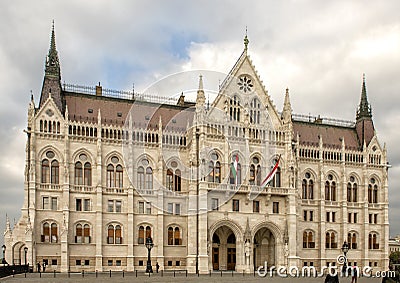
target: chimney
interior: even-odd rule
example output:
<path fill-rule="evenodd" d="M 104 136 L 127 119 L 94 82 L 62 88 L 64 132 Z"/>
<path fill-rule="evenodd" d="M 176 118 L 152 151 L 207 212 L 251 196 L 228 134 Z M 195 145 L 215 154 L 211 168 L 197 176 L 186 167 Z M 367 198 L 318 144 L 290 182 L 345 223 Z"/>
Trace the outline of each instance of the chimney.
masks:
<path fill-rule="evenodd" d="M 102 86 L 100 85 L 100 81 L 97 87 L 96 85 L 96 96 L 102 96 Z"/>

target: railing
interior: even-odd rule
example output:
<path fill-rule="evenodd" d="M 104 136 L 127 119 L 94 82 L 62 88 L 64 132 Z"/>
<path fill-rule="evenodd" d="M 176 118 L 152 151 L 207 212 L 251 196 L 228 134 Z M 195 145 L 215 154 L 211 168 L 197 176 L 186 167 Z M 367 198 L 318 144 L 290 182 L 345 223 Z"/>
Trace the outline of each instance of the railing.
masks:
<path fill-rule="evenodd" d="M 261 192 L 265 193 L 278 194 L 285 195 L 289 194 L 290 190 L 289 188 L 275 187 L 268 187 L 264 188 L 260 186 L 254 185 L 246 185 L 242 184 L 237 186 L 233 184 L 225 184 L 219 183 L 205 182 L 207 185 L 208 189 L 212 190 L 228 192 L 234 192 L 255 193 L 261 193 Z"/>
<path fill-rule="evenodd" d="M 124 188 L 120 188 L 116 187 L 112 188 L 106 187 L 107 188 L 103 188 L 103 192 L 108 193 L 113 193 L 122 194 L 127 193 L 127 190 Z"/>
<path fill-rule="evenodd" d="M 0 266 L 0 278 L 16 274 L 24 273 L 29 271 L 29 266 L 27 265 L 3 265 L 5 266 Z"/>
<path fill-rule="evenodd" d="M 39 185 L 39 189 L 46 190 L 61 190 L 62 186 L 63 185 L 57 184 L 41 183 L 37 184 Z"/>
<path fill-rule="evenodd" d="M 292 119 L 295 121 L 310 122 L 322 124 L 332 125 L 337 126 L 354 128 L 355 126 L 355 122 L 351 121 L 338 119 L 328 118 L 318 116 L 314 116 L 301 114 L 292 114 Z"/>
<path fill-rule="evenodd" d="M 70 185 L 70 190 L 76 192 L 92 192 L 94 191 L 94 187 L 93 186 L 83 185 Z"/>
<path fill-rule="evenodd" d="M 101 88 L 101 96 L 103 96 L 121 99 L 130 100 L 135 100 L 162 104 L 177 105 L 178 97 L 166 97 L 158 95 L 148 94 L 149 93 L 143 94 L 133 92 L 135 91 L 114 90 L 105 88 Z M 87 86 L 70 84 L 64 83 L 63 86 L 63 90 L 65 91 L 83 94 L 91 95 L 96 96 L 96 86 Z M 185 99 L 185 102 L 194 102 L 187 100 Z"/>

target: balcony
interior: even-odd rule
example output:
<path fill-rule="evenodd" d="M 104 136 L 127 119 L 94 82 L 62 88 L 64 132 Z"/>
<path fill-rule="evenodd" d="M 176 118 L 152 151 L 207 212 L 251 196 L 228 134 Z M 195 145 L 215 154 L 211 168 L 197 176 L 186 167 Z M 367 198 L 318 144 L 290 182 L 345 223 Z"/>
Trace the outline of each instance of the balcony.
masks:
<path fill-rule="evenodd" d="M 114 188 L 105 187 L 107 188 L 103 188 L 103 193 L 108 193 L 119 194 L 123 194 L 127 193 L 127 189 L 123 188 L 113 187 Z"/>
<path fill-rule="evenodd" d="M 70 185 L 70 190 L 74 192 L 93 192 L 95 191 L 93 186 L 81 185 Z"/>
<path fill-rule="evenodd" d="M 63 185 L 57 184 L 44 183 L 40 183 L 39 184 L 38 183 L 39 189 L 44 190 L 61 190 L 62 186 Z"/>
<path fill-rule="evenodd" d="M 209 190 L 225 192 L 249 193 L 275 194 L 276 195 L 287 195 L 289 194 L 291 189 L 290 188 L 280 187 L 270 187 L 262 188 L 261 186 L 253 185 L 248 185 L 242 184 L 237 186 L 232 184 L 215 183 L 209 182 L 204 182 Z"/>

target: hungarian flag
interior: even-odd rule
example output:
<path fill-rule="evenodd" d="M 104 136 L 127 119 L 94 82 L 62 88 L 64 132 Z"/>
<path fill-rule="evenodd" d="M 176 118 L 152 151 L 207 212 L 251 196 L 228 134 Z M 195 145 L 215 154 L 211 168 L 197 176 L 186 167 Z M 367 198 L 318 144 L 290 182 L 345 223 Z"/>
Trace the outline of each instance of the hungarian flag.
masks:
<path fill-rule="evenodd" d="M 279 164 L 281 156 L 280 154 L 279 157 L 275 165 L 271 171 L 263 181 L 261 184 L 261 188 L 264 189 L 267 185 L 273 178 L 275 174 L 277 171 Z"/>
<path fill-rule="evenodd" d="M 237 184 L 237 176 L 238 164 L 239 158 L 237 153 L 235 156 L 235 158 L 232 164 L 231 165 L 231 169 L 233 177 L 235 181 L 234 182 L 236 186 Z"/>

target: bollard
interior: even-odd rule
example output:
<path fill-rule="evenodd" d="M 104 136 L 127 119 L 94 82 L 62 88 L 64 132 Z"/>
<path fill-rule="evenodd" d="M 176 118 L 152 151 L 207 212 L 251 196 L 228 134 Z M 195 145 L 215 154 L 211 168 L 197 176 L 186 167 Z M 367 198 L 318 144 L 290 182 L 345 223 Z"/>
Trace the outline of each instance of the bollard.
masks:
<path fill-rule="evenodd" d="M 232 273 L 232 278 L 233 276 L 233 269 L 231 275 Z"/>
<path fill-rule="evenodd" d="M 149 276 L 150 278 L 150 274 L 151 274 L 149 271 Z"/>
<path fill-rule="evenodd" d="M 175 276 L 175 269 L 174 271 L 174 278 Z"/>
<path fill-rule="evenodd" d="M 135 270 L 135 275 L 137 278 L 137 270 Z"/>
<path fill-rule="evenodd" d="M 163 270 L 161 270 L 161 277 L 163 277 Z"/>
<path fill-rule="evenodd" d="M 253 271 L 253 275 L 255 278 L 255 267 Z"/>
<path fill-rule="evenodd" d="M 70 278 L 70 271 L 68 269 L 68 278 Z"/>
<path fill-rule="evenodd" d="M 15 270 L 12 271 L 12 276 L 15 277 Z"/>
<path fill-rule="evenodd" d="M 96 279 L 98 276 L 98 270 L 96 270 L 95 273 L 96 275 Z"/>
<path fill-rule="evenodd" d="M 26 277 L 26 271 L 25 273 L 25 279 Z"/>
<path fill-rule="evenodd" d="M 110 269 L 109 273 L 109 277 L 113 276 L 111 275 L 112 271 Z"/>
<path fill-rule="evenodd" d="M 199 271 L 197 271 L 197 275 L 199 278 L 200 274 Z"/>
<path fill-rule="evenodd" d="M 41 272 L 39 272 L 40 277 L 41 279 Z"/>
<path fill-rule="evenodd" d="M 188 275 L 188 271 L 186 269 L 186 278 Z"/>
<path fill-rule="evenodd" d="M 82 276 L 84 279 L 84 270 L 82 270 Z"/>
<path fill-rule="evenodd" d="M 243 272 L 243 277 L 245 273 L 244 274 L 244 269 Z"/>
<path fill-rule="evenodd" d="M 220 272 L 221 278 L 222 276 L 222 269 Z"/>
<path fill-rule="evenodd" d="M 211 278 L 211 270 L 209 270 L 209 275 Z"/>
<path fill-rule="evenodd" d="M 56 270 L 53 270 L 53 277 L 56 278 Z"/>
<path fill-rule="evenodd" d="M 122 272 L 122 276 L 124 279 L 124 269 Z"/>

